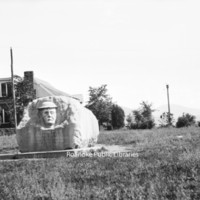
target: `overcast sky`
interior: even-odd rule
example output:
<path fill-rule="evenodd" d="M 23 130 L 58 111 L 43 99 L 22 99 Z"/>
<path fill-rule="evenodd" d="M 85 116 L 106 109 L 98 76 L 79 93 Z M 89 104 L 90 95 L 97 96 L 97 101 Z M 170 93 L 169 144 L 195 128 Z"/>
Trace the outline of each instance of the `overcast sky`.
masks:
<path fill-rule="evenodd" d="M 13 47 L 14 63 L 14 73 L 23 77 L 23 71 L 33 70 L 35 76 L 50 83 L 55 87 L 70 94 L 80 93 L 84 95 L 84 99 L 87 100 L 89 86 L 96 87 L 107 83 L 108 92 L 115 102 L 122 106 L 129 107 L 133 109 L 138 108 L 139 104 L 143 100 L 153 104 L 155 108 L 167 103 L 166 84 L 170 85 L 170 99 L 172 103 L 194 108 L 200 108 L 200 11 L 200 0 L 97 0 L 0 0 L 0 77 L 10 77 L 10 47 Z"/>

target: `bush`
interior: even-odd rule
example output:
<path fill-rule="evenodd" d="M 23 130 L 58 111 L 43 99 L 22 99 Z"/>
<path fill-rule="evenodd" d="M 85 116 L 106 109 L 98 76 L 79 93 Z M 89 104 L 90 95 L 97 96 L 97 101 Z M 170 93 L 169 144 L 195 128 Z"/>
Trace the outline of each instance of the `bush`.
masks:
<path fill-rule="evenodd" d="M 155 125 L 154 120 L 152 114 L 155 110 L 152 109 L 152 104 L 148 104 L 148 103 L 143 101 L 140 105 L 142 106 L 139 109 L 135 110 L 133 110 L 133 116 L 128 116 L 127 120 L 128 122 L 128 126 L 132 129 L 150 129 L 154 127 Z"/>
<path fill-rule="evenodd" d="M 15 129 L 13 128 L 0 128 L 0 136 L 2 136 L 6 135 L 7 136 L 15 134 Z"/>
<path fill-rule="evenodd" d="M 131 123 L 130 128 L 133 129 L 152 129 L 155 125 L 154 120 L 153 119 L 149 119 L 151 120 L 140 122 L 142 123 Z"/>
<path fill-rule="evenodd" d="M 175 121 L 174 118 L 173 114 L 171 112 L 169 115 L 169 112 L 163 112 L 161 116 L 160 117 L 159 124 L 160 122 L 159 127 L 165 127 L 174 126 Z"/>
<path fill-rule="evenodd" d="M 124 127 L 124 122 L 125 114 L 123 109 L 119 106 L 115 104 L 113 104 L 111 113 L 112 121 L 112 125 L 114 129 L 118 129 Z"/>
<path fill-rule="evenodd" d="M 180 117 L 179 116 L 176 124 L 176 126 L 177 128 L 186 127 L 193 125 L 195 125 L 196 121 L 195 119 L 196 117 L 188 113 L 186 114 L 182 113 L 184 114 Z"/>

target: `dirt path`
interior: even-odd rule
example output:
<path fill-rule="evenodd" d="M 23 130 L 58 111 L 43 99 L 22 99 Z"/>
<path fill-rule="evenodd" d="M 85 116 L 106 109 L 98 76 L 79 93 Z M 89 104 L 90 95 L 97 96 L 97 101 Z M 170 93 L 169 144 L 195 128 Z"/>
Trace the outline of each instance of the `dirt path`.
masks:
<path fill-rule="evenodd" d="M 106 148 L 104 149 L 108 151 L 107 152 L 111 153 L 124 152 L 133 152 L 134 150 L 132 146 L 130 145 L 113 145 L 97 144 L 99 145 L 95 145 L 95 147 L 99 147 L 100 149 L 102 148 Z"/>

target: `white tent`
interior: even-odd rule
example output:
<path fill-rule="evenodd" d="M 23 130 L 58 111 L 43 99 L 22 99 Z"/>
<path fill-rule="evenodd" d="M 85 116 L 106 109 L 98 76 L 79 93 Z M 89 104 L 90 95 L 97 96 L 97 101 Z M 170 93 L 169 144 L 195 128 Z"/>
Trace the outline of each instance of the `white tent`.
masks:
<path fill-rule="evenodd" d="M 70 95 L 66 93 L 55 88 L 47 82 L 39 79 L 38 78 L 34 78 L 34 88 L 36 91 L 36 98 L 51 96 L 64 96 L 71 97 L 80 101 L 80 103 L 83 103 L 83 96 L 80 94 L 74 95 Z"/>

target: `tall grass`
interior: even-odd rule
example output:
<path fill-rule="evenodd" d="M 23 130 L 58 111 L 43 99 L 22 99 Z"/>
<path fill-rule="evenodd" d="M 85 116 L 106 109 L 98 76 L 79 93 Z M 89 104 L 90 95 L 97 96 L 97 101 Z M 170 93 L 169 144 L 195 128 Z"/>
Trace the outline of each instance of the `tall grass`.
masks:
<path fill-rule="evenodd" d="M 1 161 L 0 166 L 0 199 L 31 199 L 35 200 L 44 199 L 60 200 L 65 199 L 137 199 L 157 200 L 168 199 L 200 199 L 200 128 L 191 128 L 175 129 L 158 129 L 147 131 L 116 131 L 102 132 L 99 137 L 98 144 L 110 144 L 127 145 L 132 146 L 132 152 L 139 152 L 139 157 L 95 157 L 61 158 L 33 160 Z M 7 148 L 10 146 L 15 148 L 14 144 L 8 143 Z M 183 137 L 176 137 L 182 135 Z"/>

